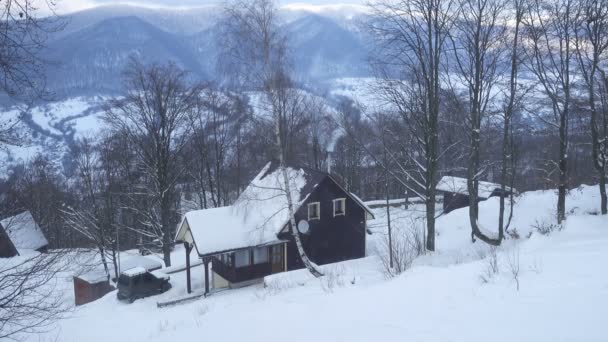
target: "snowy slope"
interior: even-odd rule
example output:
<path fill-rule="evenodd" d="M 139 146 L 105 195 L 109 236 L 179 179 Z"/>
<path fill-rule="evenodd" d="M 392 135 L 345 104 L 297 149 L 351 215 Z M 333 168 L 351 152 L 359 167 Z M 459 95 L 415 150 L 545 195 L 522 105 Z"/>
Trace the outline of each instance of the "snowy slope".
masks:
<path fill-rule="evenodd" d="M 137 301 L 132 305 L 116 302 L 114 291 L 98 301 L 77 308 L 68 320 L 61 321 L 49 335 L 31 337 L 31 341 L 55 338 L 62 341 L 172 341 L 201 339 L 233 341 L 341 341 L 536 341 L 605 341 L 604 321 L 608 314 L 608 278 L 603 270 L 608 260 L 608 218 L 590 214 L 597 209 L 596 186 L 572 190 L 568 197 L 569 217 L 563 230 L 546 235 L 535 233 L 517 240 L 510 240 L 497 251 L 498 272 L 485 281 L 481 280 L 488 268 L 489 252 L 482 253 L 483 244 L 476 243 L 480 251 L 469 258 L 454 258 L 457 252 L 471 248 L 463 212 L 457 210 L 438 219 L 438 252 L 418 259 L 412 268 L 397 278 L 385 279 L 377 258 L 371 257 L 330 266 L 327 277 L 312 280 L 300 271 L 274 277 L 274 283 L 266 288 L 258 286 L 220 292 L 207 298 L 164 309 L 156 309 L 156 302 L 185 294 L 183 273 L 171 274 L 173 289 L 161 295 Z M 516 205 L 514 224 L 520 232 L 533 231 L 528 225 L 539 219 L 550 218 L 556 195 L 551 190 L 522 194 Z M 488 201 L 481 203 L 481 213 L 488 212 L 480 221 L 488 223 L 494 203 Z M 195 291 L 202 288 L 201 269 L 193 271 Z M 509 264 L 519 266 L 519 291 Z M 413 206 L 406 216 L 415 217 L 420 207 Z M 375 235 L 380 235 L 382 222 L 375 222 Z M 403 209 L 393 208 L 395 215 Z M 176 257 L 184 251 L 177 249 Z"/>
<path fill-rule="evenodd" d="M 44 152 L 48 157 L 59 165 L 64 162 L 66 154 L 77 139 L 84 137 L 93 137 L 103 130 L 104 124 L 101 119 L 102 110 L 101 106 L 106 98 L 99 96 L 95 97 L 75 97 L 32 107 L 14 106 L 0 112 L 0 116 L 5 123 L 8 119 L 21 120 L 17 126 L 21 140 L 20 146 L 2 146 L 7 148 L 0 149 L 0 177 L 4 177 L 10 166 L 33 159 L 38 154 Z"/>

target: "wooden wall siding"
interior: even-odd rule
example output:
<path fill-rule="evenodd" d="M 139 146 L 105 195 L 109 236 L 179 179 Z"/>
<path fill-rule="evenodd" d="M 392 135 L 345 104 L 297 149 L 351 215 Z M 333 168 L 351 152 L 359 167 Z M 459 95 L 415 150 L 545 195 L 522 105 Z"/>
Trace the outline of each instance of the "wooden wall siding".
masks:
<path fill-rule="evenodd" d="M 102 297 L 106 294 L 114 290 L 114 286 L 110 285 L 108 281 L 104 281 L 97 283 L 89 283 L 86 281 L 77 277 L 73 277 L 75 304 L 77 306 L 85 304 L 96 300 Z"/>
<path fill-rule="evenodd" d="M 364 257 L 365 253 L 365 211 L 328 177 L 325 177 L 310 195 L 306 201 L 296 213 L 296 223 L 303 219 L 308 221 L 308 203 L 315 202 L 320 202 L 320 220 L 309 220 L 310 234 L 301 234 L 304 248 L 311 260 L 319 265 Z M 290 232 L 289 231 L 278 235 L 282 239 L 289 240 L 287 247 L 287 270 L 291 270 L 303 268 L 297 249 Z M 338 198 L 346 198 L 346 215 L 333 216 L 333 200 Z"/>

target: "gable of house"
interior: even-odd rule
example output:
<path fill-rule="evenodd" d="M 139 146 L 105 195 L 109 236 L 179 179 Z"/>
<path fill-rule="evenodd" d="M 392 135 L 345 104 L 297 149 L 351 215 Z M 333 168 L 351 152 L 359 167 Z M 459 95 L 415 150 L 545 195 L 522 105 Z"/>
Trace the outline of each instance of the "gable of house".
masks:
<path fill-rule="evenodd" d="M 366 236 L 366 223 L 367 213 L 366 208 L 360 205 L 358 199 L 354 197 L 330 177 L 325 177 L 319 184 L 307 197 L 295 214 L 296 223 L 299 227 L 300 221 L 306 221 L 308 228 L 308 232 L 300 234 L 304 249 L 311 260 L 318 264 L 326 264 L 365 256 Z M 288 244 L 287 259 L 288 270 L 297 269 L 303 267 L 297 252 L 295 243 Z M 293 240 L 290 229 L 291 225 L 287 224 L 279 234 L 279 238 L 289 241 Z M 318 218 L 310 218 L 308 209 L 309 205 L 319 205 Z M 342 201 L 340 208 L 345 210 L 338 211 L 337 201 Z"/>
<path fill-rule="evenodd" d="M 47 246 L 48 242 L 45 237 L 42 231 L 28 210 L 17 215 L 3 219 L 0 223 L 6 235 L 18 253 L 24 250 L 39 250 Z"/>

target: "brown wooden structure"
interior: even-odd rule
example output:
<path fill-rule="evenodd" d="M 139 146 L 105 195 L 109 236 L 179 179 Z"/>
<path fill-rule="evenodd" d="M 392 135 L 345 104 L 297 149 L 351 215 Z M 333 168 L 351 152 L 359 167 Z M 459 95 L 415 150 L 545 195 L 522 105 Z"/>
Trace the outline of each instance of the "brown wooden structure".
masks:
<path fill-rule="evenodd" d="M 97 279 L 85 279 L 78 277 L 73 277 L 74 287 L 75 305 L 77 306 L 85 304 L 96 300 L 102 297 L 106 294 L 116 289 L 110 284 L 108 279 L 99 278 Z"/>

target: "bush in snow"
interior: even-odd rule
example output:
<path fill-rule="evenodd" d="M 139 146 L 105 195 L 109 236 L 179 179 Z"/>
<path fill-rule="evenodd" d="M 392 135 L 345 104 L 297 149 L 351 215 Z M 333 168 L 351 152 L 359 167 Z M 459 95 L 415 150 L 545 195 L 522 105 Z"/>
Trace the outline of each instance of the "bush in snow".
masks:
<path fill-rule="evenodd" d="M 489 251 L 485 260 L 485 267 L 483 272 L 480 276 L 481 281 L 484 283 L 488 283 L 494 276 L 500 272 L 498 259 L 498 255 L 497 250 L 499 249 L 495 246 L 490 246 Z"/>
<path fill-rule="evenodd" d="M 322 289 L 326 292 L 333 292 L 334 287 L 343 287 L 345 284 L 345 272 L 346 274 L 345 268 L 341 265 L 337 265 L 337 266 L 326 272 L 325 276 L 319 278 L 321 285 Z"/>
<path fill-rule="evenodd" d="M 424 253 L 424 242 L 423 233 L 418 229 L 416 225 L 412 225 L 407 228 L 401 228 L 393 229 L 392 236 L 392 241 L 389 241 L 388 235 L 384 236 L 380 244 L 378 254 L 382 262 L 385 274 L 389 277 L 393 277 L 398 275 L 410 268 L 414 259 Z M 392 268 L 391 265 L 391 248 L 392 250 Z"/>
<path fill-rule="evenodd" d="M 561 230 L 562 226 L 557 224 L 551 223 L 549 223 L 545 221 L 540 221 L 536 220 L 536 222 L 533 226 L 534 229 L 539 233 L 543 235 L 548 235 L 554 231 L 557 230 Z"/>
<path fill-rule="evenodd" d="M 521 268 L 520 265 L 520 254 L 519 247 L 514 248 L 508 256 L 507 265 L 510 273 L 512 277 L 516 284 L 517 291 L 519 291 L 520 286 L 519 277 Z"/>

